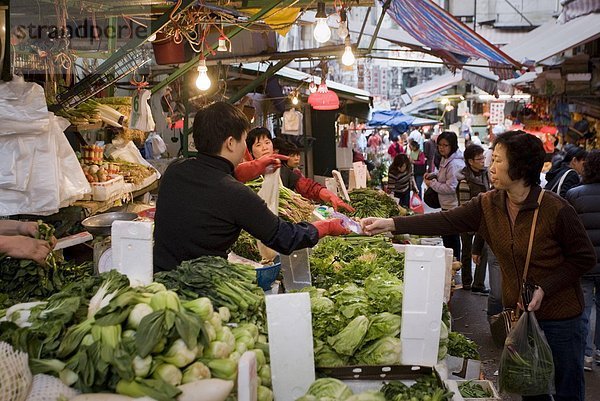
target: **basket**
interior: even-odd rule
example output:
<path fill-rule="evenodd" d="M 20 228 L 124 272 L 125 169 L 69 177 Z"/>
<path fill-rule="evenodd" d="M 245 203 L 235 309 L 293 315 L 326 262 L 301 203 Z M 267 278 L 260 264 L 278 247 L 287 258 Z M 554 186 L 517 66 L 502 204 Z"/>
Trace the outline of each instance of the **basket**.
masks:
<path fill-rule="evenodd" d="M 281 267 L 281 263 L 277 263 L 270 266 L 260 267 L 262 268 L 256 268 L 257 280 L 258 285 L 265 291 L 270 291 L 273 283 L 276 279 L 280 271 Z"/>

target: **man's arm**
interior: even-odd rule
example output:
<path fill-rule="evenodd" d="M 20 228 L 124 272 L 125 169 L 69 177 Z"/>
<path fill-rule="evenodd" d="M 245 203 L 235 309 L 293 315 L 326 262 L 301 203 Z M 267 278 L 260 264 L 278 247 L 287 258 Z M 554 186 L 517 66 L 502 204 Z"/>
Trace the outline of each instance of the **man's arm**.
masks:
<path fill-rule="evenodd" d="M 35 222 L 23 222 L 15 220 L 0 220 L 0 235 L 20 235 L 34 237 L 38 230 L 38 224 Z"/>

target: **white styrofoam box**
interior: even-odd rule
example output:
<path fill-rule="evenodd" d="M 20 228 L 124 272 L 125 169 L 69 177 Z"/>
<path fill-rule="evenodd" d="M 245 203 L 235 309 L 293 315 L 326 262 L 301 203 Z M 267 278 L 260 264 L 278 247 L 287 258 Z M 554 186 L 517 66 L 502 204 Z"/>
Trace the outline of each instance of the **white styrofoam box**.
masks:
<path fill-rule="evenodd" d="M 453 401 L 500 401 L 501 399 L 500 395 L 491 381 L 487 380 L 470 380 L 472 383 L 481 385 L 483 389 L 492 392 L 492 396 L 487 398 L 467 398 L 462 396 L 459 390 L 458 386 L 462 383 L 466 382 L 468 380 L 446 380 L 445 383 L 447 387 L 450 391 L 454 392 Z"/>
<path fill-rule="evenodd" d="M 152 282 L 153 274 L 153 222 L 135 221 L 114 221 L 111 229 L 112 251 L 112 258 L 113 266 L 120 272 L 128 276 L 132 286 L 141 285 L 147 285 Z"/>
<path fill-rule="evenodd" d="M 351 147 L 342 147 L 336 146 L 336 167 L 339 169 L 348 169 L 352 168 L 352 162 L 353 156 Z"/>
<path fill-rule="evenodd" d="M 444 248 L 445 250 L 446 274 L 445 278 L 444 297 L 443 299 L 444 303 L 448 303 L 450 299 L 451 295 L 452 282 L 453 272 L 452 266 L 453 260 L 453 250 L 449 248 Z M 450 326 L 448 329 L 450 330 Z"/>
<path fill-rule="evenodd" d="M 270 359 L 273 389 L 275 401 L 293 401 L 305 394 L 315 379 L 315 373 L 310 300 L 308 293 L 291 293 L 293 294 L 272 295 L 266 296 L 266 306 L 269 340 Z"/>
<path fill-rule="evenodd" d="M 241 357 L 238 364 L 237 391 L 237 401 L 257 401 L 258 380 L 256 354 L 250 351 L 246 351 Z"/>
<path fill-rule="evenodd" d="M 401 361 L 403 365 L 435 366 L 437 362 L 442 307 L 446 277 L 446 253 L 444 247 L 435 247 L 415 245 L 405 245 L 405 255 L 404 286 L 401 336 L 402 344 L 402 356 Z"/>
<path fill-rule="evenodd" d="M 122 175 L 114 175 L 111 179 L 105 182 L 91 183 L 92 191 L 92 199 L 96 201 L 106 201 L 117 196 L 122 195 L 125 191 L 125 184 L 124 179 Z"/>
<path fill-rule="evenodd" d="M 448 378 L 455 380 L 468 380 L 479 379 L 481 371 L 481 361 L 471 359 L 467 359 L 448 355 L 446 358 L 447 367 L 448 371 Z"/>

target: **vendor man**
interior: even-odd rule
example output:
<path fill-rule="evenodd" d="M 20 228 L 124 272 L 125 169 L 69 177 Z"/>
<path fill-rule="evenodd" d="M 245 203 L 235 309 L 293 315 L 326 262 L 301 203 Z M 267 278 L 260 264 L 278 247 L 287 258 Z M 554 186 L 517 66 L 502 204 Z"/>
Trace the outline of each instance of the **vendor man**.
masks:
<path fill-rule="evenodd" d="M 25 222 L 13 220 L 0 220 L 0 255 L 5 255 L 19 259 L 28 259 L 33 260 L 41 265 L 45 265 L 45 260 L 55 243 L 55 239 L 50 242 L 44 240 L 36 239 L 35 237 L 38 231 L 38 224 L 35 222 Z"/>
<path fill-rule="evenodd" d="M 183 261 L 207 255 L 227 257 L 227 251 L 236 240 L 243 229 L 272 249 L 283 254 L 289 254 L 295 250 L 314 246 L 324 235 L 340 235 L 349 233 L 338 218 L 311 223 L 294 224 L 286 222 L 272 213 L 262 199 L 233 176 L 235 167 L 241 162 L 246 151 L 246 137 L 251 125 L 242 111 L 225 102 L 216 102 L 198 111 L 193 123 L 193 138 L 198 153 L 197 157 L 177 161 L 169 166 L 161 180 L 155 217 L 154 244 L 154 271 L 172 270 Z"/>

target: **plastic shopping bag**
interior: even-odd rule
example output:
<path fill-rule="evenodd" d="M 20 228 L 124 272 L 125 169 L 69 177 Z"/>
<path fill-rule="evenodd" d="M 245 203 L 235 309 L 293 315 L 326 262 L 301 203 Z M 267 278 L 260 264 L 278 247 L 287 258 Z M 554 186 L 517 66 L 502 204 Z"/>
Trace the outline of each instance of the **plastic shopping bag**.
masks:
<path fill-rule="evenodd" d="M 410 200 L 410 209 L 415 213 L 419 214 L 423 214 L 424 212 L 424 208 L 423 203 L 421 199 L 417 193 L 413 193 Z"/>
<path fill-rule="evenodd" d="M 265 174 L 262 186 L 258 193 L 258 194 L 266 203 L 269 209 L 276 215 L 278 216 L 279 200 L 280 170 L 279 169 L 274 172 Z M 257 241 L 258 249 L 263 260 L 268 261 L 274 260 L 277 255 L 275 251 L 265 246 L 261 241 Z"/>
<path fill-rule="evenodd" d="M 499 386 L 501 391 L 526 396 L 542 395 L 555 393 L 554 376 L 554 366 L 552 354 L 546 338 L 537 321 L 533 312 L 524 312 L 506 339 L 500 362 L 499 373 Z"/>

